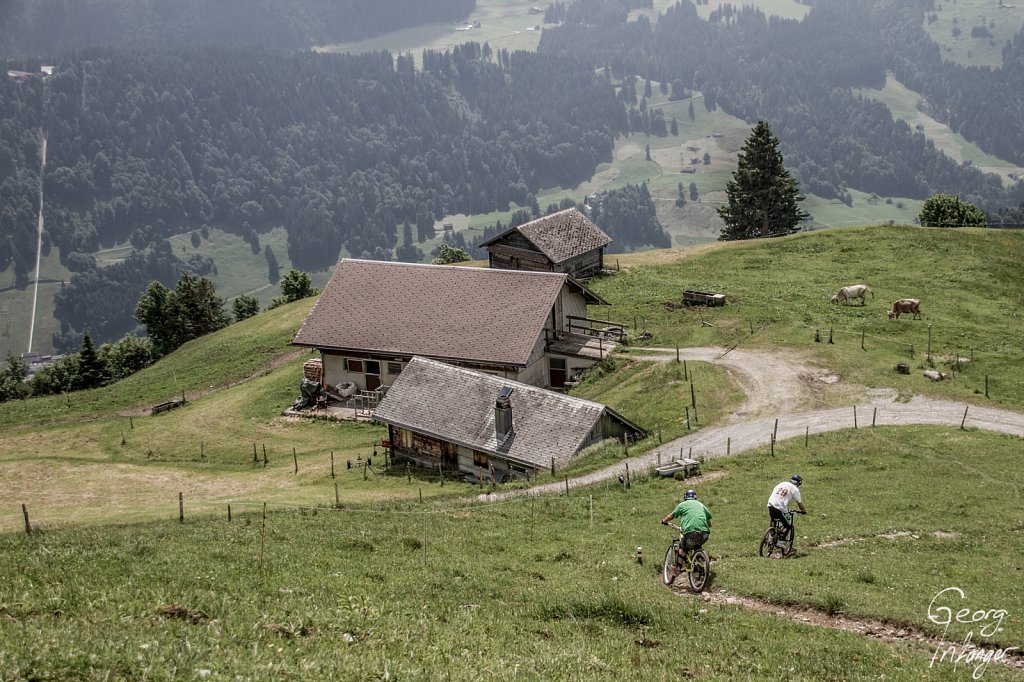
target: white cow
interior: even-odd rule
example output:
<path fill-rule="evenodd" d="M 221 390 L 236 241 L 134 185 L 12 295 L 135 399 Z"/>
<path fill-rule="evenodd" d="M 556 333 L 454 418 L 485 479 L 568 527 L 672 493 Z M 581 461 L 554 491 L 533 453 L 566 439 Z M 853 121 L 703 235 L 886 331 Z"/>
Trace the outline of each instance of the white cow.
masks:
<path fill-rule="evenodd" d="M 831 303 L 836 303 L 840 301 L 847 302 L 851 299 L 859 298 L 862 305 L 866 305 L 865 294 L 870 293 L 873 299 L 874 294 L 866 284 L 858 284 L 843 287 L 835 294 L 831 298 Z"/>

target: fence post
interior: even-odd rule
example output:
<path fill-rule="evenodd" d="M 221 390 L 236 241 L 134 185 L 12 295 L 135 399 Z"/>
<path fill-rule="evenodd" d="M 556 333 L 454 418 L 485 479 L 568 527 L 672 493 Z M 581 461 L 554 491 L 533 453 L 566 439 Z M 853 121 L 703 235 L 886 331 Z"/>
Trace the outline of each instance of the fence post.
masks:
<path fill-rule="evenodd" d="M 685 406 L 686 416 L 686 425 L 688 430 L 690 430 L 691 426 L 690 421 L 689 406 Z"/>
<path fill-rule="evenodd" d="M 876 423 L 877 410 L 877 406 L 873 408 L 872 423 L 872 427 L 875 427 Z"/>
<path fill-rule="evenodd" d="M 861 347 L 862 350 L 865 350 L 865 332 L 866 331 L 862 330 Z"/>
<path fill-rule="evenodd" d="M 777 437 L 777 433 L 779 420 L 780 419 L 776 418 L 774 424 L 773 435 L 772 437 L 774 441 Z"/>
<path fill-rule="evenodd" d="M 960 427 L 963 431 L 965 425 L 966 417 L 968 412 L 969 406 L 966 406 Z"/>
<path fill-rule="evenodd" d="M 253 463 L 258 463 L 258 460 L 257 447 L 255 443 L 253 443 Z"/>
<path fill-rule="evenodd" d="M 854 424 L 854 428 L 857 429 L 858 428 L 857 419 L 857 412 L 856 405 L 854 405 L 853 408 Z"/>
<path fill-rule="evenodd" d="M 444 483 L 443 472 L 441 463 L 438 464 L 439 478 L 440 486 L 443 487 Z"/>
<path fill-rule="evenodd" d="M 183 492 L 179 492 L 178 498 L 179 500 L 179 522 L 184 524 L 184 513 L 183 496 Z"/>
<path fill-rule="evenodd" d="M 834 343 L 833 338 L 833 329 L 831 326 L 829 329 L 829 337 L 828 341 L 829 345 Z"/>
<path fill-rule="evenodd" d="M 554 476 L 555 474 L 555 458 L 551 456 L 551 468 L 550 466 L 551 471 L 551 475 Z"/>
<path fill-rule="evenodd" d="M 334 454 L 332 450 L 330 454 L 331 466 L 331 478 L 334 479 L 336 478 L 335 473 L 335 463 Z"/>
<path fill-rule="evenodd" d="M 569 489 L 568 478 L 567 474 L 564 478 L 565 488 L 566 493 L 567 497 L 569 494 Z"/>
<path fill-rule="evenodd" d="M 987 400 L 989 397 L 989 377 L 986 373 L 985 378 L 985 396 Z"/>
<path fill-rule="evenodd" d="M 676 361 L 677 363 L 680 361 L 679 346 L 677 342 L 676 347 Z"/>
<path fill-rule="evenodd" d="M 775 455 L 774 451 L 775 439 L 774 435 L 772 435 L 770 439 L 771 452 L 771 456 L 774 457 Z"/>
<path fill-rule="evenodd" d="M 809 446 L 808 445 L 809 433 L 809 426 L 808 426 L 806 427 L 805 428 L 805 447 Z"/>
<path fill-rule="evenodd" d="M 296 475 L 298 471 L 297 456 L 296 450 L 294 446 L 293 445 L 293 456 L 294 468 L 294 472 Z"/>
<path fill-rule="evenodd" d="M 260 533 L 260 547 L 258 565 L 259 582 L 262 583 L 264 579 L 264 566 L 265 544 L 266 514 L 266 501 L 263 505 L 261 526 Z"/>
<path fill-rule="evenodd" d="M 687 362 L 684 358 L 683 362 L 684 374 L 684 380 L 687 381 L 689 380 L 688 375 Z"/>
<path fill-rule="evenodd" d="M 268 464 L 268 460 L 266 448 L 266 447 L 264 443 L 262 447 L 263 449 L 263 465 L 265 468 Z"/>
<path fill-rule="evenodd" d="M 727 456 L 731 455 L 731 437 L 727 437 Z"/>
<path fill-rule="evenodd" d="M 232 521 L 232 517 L 231 506 L 229 503 L 227 506 L 227 518 L 230 523 Z"/>
<path fill-rule="evenodd" d="M 22 509 L 24 518 L 25 530 L 26 534 L 31 534 L 31 527 L 28 513 L 26 504 L 21 505 Z"/>
<path fill-rule="evenodd" d="M 589 528 L 592 529 L 593 527 L 593 494 L 590 494 L 589 499 Z"/>
<path fill-rule="evenodd" d="M 625 464 L 626 482 L 626 486 L 628 490 L 631 486 L 630 474 L 629 469 L 629 464 L 627 461 Z"/>
<path fill-rule="evenodd" d="M 334 484 L 335 494 L 335 505 L 336 507 L 340 507 L 340 500 L 339 489 L 337 481 L 336 480 Z"/>
<path fill-rule="evenodd" d="M 928 333 L 927 356 L 927 360 L 931 363 L 931 333 L 932 325 L 930 322 L 928 325 Z"/>

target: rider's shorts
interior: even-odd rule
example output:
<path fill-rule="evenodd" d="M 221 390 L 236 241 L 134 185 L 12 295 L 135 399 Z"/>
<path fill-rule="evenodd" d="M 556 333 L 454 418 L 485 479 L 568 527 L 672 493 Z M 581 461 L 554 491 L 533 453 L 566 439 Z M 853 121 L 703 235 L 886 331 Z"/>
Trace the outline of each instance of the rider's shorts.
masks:
<path fill-rule="evenodd" d="M 793 524 L 792 519 L 792 513 L 788 511 L 784 511 L 769 505 L 768 507 L 770 518 L 779 520 L 788 528 L 792 527 Z"/>
<path fill-rule="evenodd" d="M 702 531 L 692 531 L 684 534 L 684 549 L 687 550 L 701 547 L 710 538 L 710 533 Z"/>

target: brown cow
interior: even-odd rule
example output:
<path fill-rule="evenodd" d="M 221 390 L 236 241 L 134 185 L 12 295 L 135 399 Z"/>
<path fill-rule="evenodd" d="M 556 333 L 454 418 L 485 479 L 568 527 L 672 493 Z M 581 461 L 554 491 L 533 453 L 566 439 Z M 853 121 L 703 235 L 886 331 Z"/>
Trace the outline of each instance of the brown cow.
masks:
<path fill-rule="evenodd" d="M 900 313 L 913 313 L 913 319 L 921 319 L 921 314 L 919 309 L 920 301 L 917 299 L 901 299 L 894 302 L 891 309 L 888 313 L 888 320 L 899 319 Z"/>

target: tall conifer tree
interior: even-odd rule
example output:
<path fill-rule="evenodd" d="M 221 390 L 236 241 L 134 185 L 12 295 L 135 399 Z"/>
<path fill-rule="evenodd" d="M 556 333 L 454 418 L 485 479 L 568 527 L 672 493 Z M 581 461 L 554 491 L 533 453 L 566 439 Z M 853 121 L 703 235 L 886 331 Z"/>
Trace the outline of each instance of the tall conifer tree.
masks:
<path fill-rule="evenodd" d="M 767 123 L 760 120 L 753 130 L 739 154 L 738 167 L 726 189 L 728 203 L 717 209 L 725 224 L 719 239 L 728 240 L 778 236 L 798 231 L 800 222 L 810 216 L 799 208 L 799 204 L 804 198 L 799 192 L 798 184 L 783 165 L 783 158 L 778 149 L 779 140 L 772 133 Z"/>

